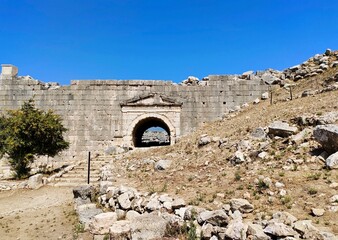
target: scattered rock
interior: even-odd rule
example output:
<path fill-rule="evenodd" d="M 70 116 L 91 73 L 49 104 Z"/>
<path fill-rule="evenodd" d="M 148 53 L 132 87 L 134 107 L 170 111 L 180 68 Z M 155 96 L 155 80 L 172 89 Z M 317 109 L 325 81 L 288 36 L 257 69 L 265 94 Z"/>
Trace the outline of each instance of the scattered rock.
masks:
<path fill-rule="evenodd" d="M 319 217 L 324 215 L 325 211 L 324 209 L 314 208 L 311 209 L 313 215 Z"/>
<path fill-rule="evenodd" d="M 314 128 L 313 135 L 316 141 L 320 143 L 327 152 L 332 154 L 338 151 L 338 125 L 330 124 L 326 124 L 328 125 L 320 125 Z"/>
<path fill-rule="evenodd" d="M 158 170 L 164 170 L 168 169 L 171 165 L 172 161 L 170 160 L 162 160 L 158 161 L 155 165 L 155 169 Z"/>
<path fill-rule="evenodd" d="M 259 127 L 257 128 L 251 132 L 251 136 L 258 139 L 265 139 L 266 137 L 266 133 L 264 129 L 265 128 Z"/>
<path fill-rule="evenodd" d="M 201 225 L 205 222 L 209 223 L 215 226 L 217 226 L 224 227 L 228 225 L 229 221 L 229 217 L 224 210 L 216 210 L 214 211 L 204 211 L 199 214 L 197 219 L 199 224 Z"/>
<path fill-rule="evenodd" d="M 253 205 L 249 203 L 246 199 L 231 199 L 230 202 L 231 210 L 233 211 L 238 210 L 243 213 L 249 213 L 253 211 L 254 207 Z"/>
<path fill-rule="evenodd" d="M 327 158 L 325 162 L 326 162 L 326 166 L 331 169 L 338 168 L 338 150 L 336 153 L 332 154 Z"/>
<path fill-rule="evenodd" d="M 117 214 L 114 212 L 109 212 L 105 213 L 102 213 L 95 216 L 89 224 L 89 229 L 92 234 L 105 234 L 109 233 L 109 230 L 110 226 L 114 224 L 117 220 Z"/>
<path fill-rule="evenodd" d="M 284 122 L 278 121 L 276 121 L 269 125 L 269 134 L 273 135 L 274 136 L 287 137 L 296 133 L 298 129 L 295 127 L 289 126 L 289 124 Z"/>
<path fill-rule="evenodd" d="M 74 198 L 80 198 L 84 200 L 89 199 L 92 201 L 93 201 L 95 196 L 95 192 L 96 192 L 94 187 L 90 185 L 83 185 L 85 186 L 80 186 L 73 189 L 73 192 Z"/>
<path fill-rule="evenodd" d="M 43 187 L 43 181 L 42 183 L 43 175 L 41 174 L 36 174 L 30 177 L 29 178 L 27 184 L 28 188 L 33 189 L 37 189 L 41 187 L 42 185 Z"/>
<path fill-rule="evenodd" d="M 205 134 L 201 136 L 198 142 L 198 146 L 203 146 L 209 144 L 211 142 L 211 138 L 207 135 Z"/>
<path fill-rule="evenodd" d="M 275 236 L 280 237 L 286 237 L 290 236 L 293 237 L 297 235 L 297 231 L 296 233 L 291 227 L 286 225 L 282 223 L 276 222 L 270 222 L 264 229 L 264 233 Z"/>
<path fill-rule="evenodd" d="M 119 220 L 121 221 L 114 222 L 109 229 L 110 239 L 119 240 L 127 239 L 131 239 L 131 230 L 130 221 L 126 220 Z"/>
<path fill-rule="evenodd" d="M 166 220 L 161 217 L 156 213 L 152 214 L 143 214 L 138 217 L 137 217 L 130 221 L 131 233 L 132 239 L 160 239 L 165 235 L 168 223 Z"/>
<path fill-rule="evenodd" d="M 271 238 L 269 236 L 265 234 L 261 225 L 250 223 L 248 223 L 247 235 L 253 237 L 250 239 L 255 240 L 270 240 Z"/>

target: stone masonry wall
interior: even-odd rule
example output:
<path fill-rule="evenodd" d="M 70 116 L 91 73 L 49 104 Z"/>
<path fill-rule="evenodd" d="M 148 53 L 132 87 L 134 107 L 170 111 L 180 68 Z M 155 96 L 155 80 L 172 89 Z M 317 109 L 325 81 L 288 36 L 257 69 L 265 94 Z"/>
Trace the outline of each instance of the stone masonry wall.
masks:
<path fill-rule="evenodd" d="M 123 121 L 123 115 L 120 103 L 144 94 L 156 93 L 165 95 L 182 103 L 179 115 L 174 115 L 179 118 L 179 123 L 175 125 L 179 127 L 177 137 L 188 133 L 205 122 L 220 119 L 227 109 L 254 100 L 267 90 L 267 86 L 258 80 L 244 80 L 232 78 L 228 76 L 209 76 L 203 85 L 189 86 L 180 85 L 167 81 L 143 80 L 73 80 L 70 86 L 54 87 L 45 87 L 47 85 L 29 77 L 14 77 L 0 77 L 0 111 L 19 108 L 24 101 L 34 97 L 36 106 L 43 109 L 52 109 L 63 117 L 64 124 L 68 129 L 66 138 L 70 143 L 70 149 L 61 157 L 66 161 L 85 158 L 88 151 L 97 152 L 102 152 L 108 147 L 119 144 L 131 144 L 124 142 L 127 133 Z M 159 114 L 166 114 L 165 112 L 161 113 L 161 107 L 155 106 Z"/>

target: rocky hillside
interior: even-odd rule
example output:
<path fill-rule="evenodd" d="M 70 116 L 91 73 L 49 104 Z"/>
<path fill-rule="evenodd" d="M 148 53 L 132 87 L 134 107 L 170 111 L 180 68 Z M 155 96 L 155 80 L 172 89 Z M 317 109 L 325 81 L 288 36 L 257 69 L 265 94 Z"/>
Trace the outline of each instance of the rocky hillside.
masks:
<path fill-rule="evenodd" d="M 76 207 L 80 221 L 86 229 L 98 239 L 196 239 L 201 236 L 206 239 L 337 239 L 338 231 L 338 71 L 338 51 L 327 50 L 324 54 L 318 54 L 301 64 L 282 71 L 269 70 L 254 72 L 250 71 L 233 77 L 249 80 L 257 78 L 271 85 L 271 91 L 253 102 L 230 109 L 221 120 L 205 124 L 190 135 L 182 137 L 175 145 L 152 148 L 137 149 L 123 153 L 123 148 L 117 155 L 104 153 L 96 158 L 110 162 L 100 169 L 100 185 L 98 191 L 91 186 L 76 188 L 74 192 Z M 208 79 L 199 80 L 191 77 L 181 84 L 207 84 Z"/>

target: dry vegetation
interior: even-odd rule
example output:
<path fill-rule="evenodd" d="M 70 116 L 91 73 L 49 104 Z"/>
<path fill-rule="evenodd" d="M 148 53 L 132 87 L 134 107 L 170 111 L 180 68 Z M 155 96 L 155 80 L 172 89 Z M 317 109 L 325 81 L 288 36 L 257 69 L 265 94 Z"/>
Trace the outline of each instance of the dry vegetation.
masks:
<path fill-rule="evenodd" d="M 338 182 L 338 171 L 325 169 L 324 164 L 317 156 L 321 147 L 311 138 L 306 146 L 300 147 L 284 139 L 272 141 L 263 149 L 268 152 L 270 157 L 265 160 L 256 159 L 252 156 L 252 162 L 234 166 L 229 163 L 228 159 L 236 151 L 235 146 L 241 140 L 249 139 L 250 132 L 257 127 L 264 127 L 276 120 L 290 121 L 292 118 L 304 115 L 321 115 L 331 111 L 338 111 L 338 91 L 333 91 L 303 98 L 299 97 L 303 91 L 310 89 L 314 90 L 322 88 L 322 84 L 327 77 L 337 73 L 337 68 L 321 76 L 298 83 L 293 89 L 294 100 L 288 101 L 289 91 L 276 87 L 273 94 L 274 104 L 270 105 L 269 99 L 256 105 L 252 105 L 236 115 L 227 119 L 206 124 L 191 135 L 182 137 L 180 141 L 173 146 L 142 150 L 136 150 L 125 155 L 116 157 L 112 160 L 116 177 L 117 184 L 127 184 L 141 190 L 151 192 L 165 192 L 179 195 L 184 198 L 188 203 L 208 208 L 217 208 L 232 198 L 246 198 L 255 205 L 255 212 L 250 218 L 254 218 L 257 213 L 267 216 L 279 210 L 287 211 L 301 219 L 311 219 L 318 228 L 326 229 L 338 235 L 338 220 L 337 213 L 326 211 L 323 217 L 315 217 L 311 215 L 311 208 L 326 208 L 329 204 L 329 199 L 332 195 L 337 194 L 337 188 L 329 187 L 331 183 Z M 197 143 L 202 134 L 207 134 L 211 137 L 228 138 L 228 145 L 223 148 L 218 148 L 218 140 L 200 148 Z M 151 164 L 145 164 L 147 159 L 159 160 L 164 159 L 172 160 L 173 164 L 169 169 L 161 172 L 154 170 Z M 274 186 L 276 182 L 284 182 L 287 194 L 282 198 L 278 193 L 279 189 Z M 260 175 L 272 179 L 272 184 L 268 186 L 261 181 L 255 181 Z M 260 145 L 260 141 L 254 141 L 253 151 Z"/>

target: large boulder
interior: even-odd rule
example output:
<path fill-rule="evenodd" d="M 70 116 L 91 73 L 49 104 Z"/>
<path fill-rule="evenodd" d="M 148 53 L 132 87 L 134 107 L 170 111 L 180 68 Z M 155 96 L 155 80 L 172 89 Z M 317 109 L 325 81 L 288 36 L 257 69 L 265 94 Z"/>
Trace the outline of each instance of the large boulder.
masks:
<path fill-rule="evenodd" d="M 27 184 L 28 188 L 32 189 L 36 189 L 40 188 L 43 185 L 42 182 L 43 175 L 41 174 L 36 174 L 30 177 L 29 178 Z"/>
<path fill-rule="evenodd" d="M 132 239 L 162 239 L 166 232 L 166 227 L 167 229 L 168 222 L 156 213 L 151 213 L 153 214 L 143 214 L 131 220 L 130 225 L 131 229 L 131 233 Z"/>
<path fill-rule="evenodd" d="M 109 229 L 110 237 L 110 239 L 119 240 L 131 239 L 131 230 L 130 221 L 126 220 L 123 220 L 113 223 Z"/>
<path fill-rule="evenodd" d="M 225 233 L 226 239 L 241 240 L 247 239 L 246 238 L 247 232 L 247 228 L 248 228 L 247 224 L 243 223 L 241 219 L 235 219 L 237 220 L 232 220 L 227 227 Z"/>
<path fill-rule="evenodd" d="M 287 236 L 293 237 L 297 235 L 297 231 L 296 233 L 291 227 L 286 225 L 282 223 L 275 222 L 271 222 L 265 227 L 264 232 L 267 234 L 278 237 L 289 237 Z"/>
<path fill-rule="evenodd" d="M 294 134 L 298 131 L 298 128 L 296 127 L 291 126 L 287 123 L 280 121 L 276 121 L 271 124 L 270 124 L 268 128 L 269 128 L 269 134 L 274 136 L 287 137 Z"/>
<path fill-rule="evenodd" d="M 338 125 L 332 124 L 328 124 L 326 125 L 320 125 L 316 127 L 315 128 L 313 132 L 314 137 L 317 142 L 319 142 L 328 153 L 334 153 L 338 151 Z"/>
<path fill-rule="evenodd" d="M 92 234 L 105 234 L 109 233 L 109 229 L 117 220 L 117 214 L 114 212 L 109 212 L 105 213 L 102 213 L 95 216 L 89 224 L 89 229 Z"/>

